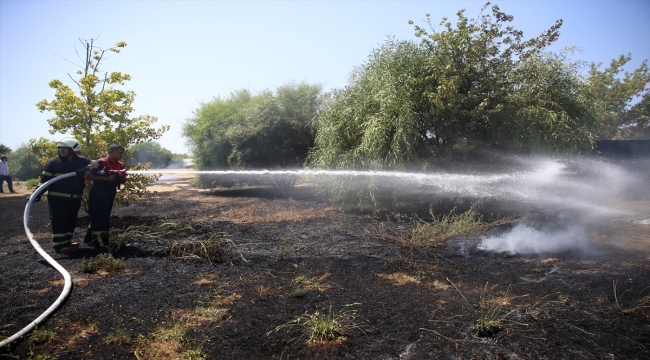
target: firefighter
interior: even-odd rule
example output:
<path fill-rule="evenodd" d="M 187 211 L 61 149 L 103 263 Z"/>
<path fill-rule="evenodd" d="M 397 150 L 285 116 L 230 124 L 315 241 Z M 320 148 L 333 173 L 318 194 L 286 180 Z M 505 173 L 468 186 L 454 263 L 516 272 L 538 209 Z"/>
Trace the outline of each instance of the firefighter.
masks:
<path fill-rule="evenodd" d="M 113 144 L 108 149 L 108 156 L 94 161 L 85 174 L 85 179 L 94 181 L 90 192 L 88 204 L 91 221 L 84 242 L 93 245 L 103 251 L 108 251 L 110 247 L 109 239 L 110 233 L 110 216 L 117 189 L 126 182 L 126 174 L 124 164 L 120 161 L 124 155 L 125 147 Z"/>
<path fill-rule="evenodd" d="M 52 237 L 54 249 L 57 253 L 68 253 L 77 248 L 80 244 L 71 242 L 76 224 L 85 186 L 84 176 L 90 162 L 87 158 L 77 155 L 76 151 L 80 150 L 81 146 L 75 138 L 64 138 L 57 142 L 58 156 L 48 161 L 45 166 L 41 176 L 41 184 L 59 175 L 74 172 L 78 175 L 52 183 L 47 190 L 48 207 L 52 229 Z M 34 202 L 39 201 L 43 193 L 41 192 Z"/>

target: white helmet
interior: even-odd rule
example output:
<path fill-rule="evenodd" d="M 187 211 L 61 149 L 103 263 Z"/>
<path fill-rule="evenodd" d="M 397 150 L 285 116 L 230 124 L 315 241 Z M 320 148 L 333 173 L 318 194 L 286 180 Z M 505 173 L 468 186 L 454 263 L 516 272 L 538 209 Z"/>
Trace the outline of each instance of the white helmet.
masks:
<path fill-rule="evenodd" d="M 81 150 L 81 146 L 77 140 L 74 138 L 70 137 L 68 138 L 64 138 L 60 140 L 56 143 L 56 147 L 68 147 L 72 149 L 74 151 L 79 151 Z"/>

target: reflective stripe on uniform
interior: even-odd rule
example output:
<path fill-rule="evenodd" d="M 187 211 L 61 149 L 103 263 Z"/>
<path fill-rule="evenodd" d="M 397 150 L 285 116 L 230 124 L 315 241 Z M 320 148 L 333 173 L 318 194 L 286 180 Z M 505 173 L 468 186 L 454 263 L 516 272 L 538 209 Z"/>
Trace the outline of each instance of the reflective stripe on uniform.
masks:
<path fill-rule="evenodd" d="M 65 174 L 63 173 L 53 173 L 45 171 L 44 172 L 43 170 L 42 175 L 53 177 L 59 176 Z"/>
<path fill-rule="evenodd" d="M 55 238 L 66 237 L 70 234 L 64 233 L 56 233 L 58 234 L 53 233 L 52 236 L 52 238 Z"/>
<path fill-rule="evenodd" d="M 67 240 L 63 241 L 58 241 L 60 242 L 53 241 L 53 245 L 56 246 L 60 245 L 69 244 L 70 242 L 70 240 Z"/>
<path fill-rule="evenodd" d="M 50 191 L 48 192 L 48 196 L 70 197 L 73 198 L 82 198 L 83 196 L 83 194 L 74 194 L 58 192 Z"/>

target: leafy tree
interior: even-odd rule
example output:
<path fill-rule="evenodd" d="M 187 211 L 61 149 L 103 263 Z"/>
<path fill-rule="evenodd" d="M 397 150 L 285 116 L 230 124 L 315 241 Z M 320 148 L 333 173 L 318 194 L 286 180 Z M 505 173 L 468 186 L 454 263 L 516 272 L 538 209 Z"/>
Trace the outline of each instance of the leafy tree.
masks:
<path fill-rule="evenodd" d="M 152 168 L 167 168 L 172 161 L 173 155 L 168 149 L 162 148 L 158 142 L 152 141 L 135 144 L 131 146 L 129 149 L 133 156 L 125 160 L 131 163 L 141 165 L 139 164 L 151 163 Z"/>
<path fill-rule="evenodd" d="M 321 86 L 302 83 L 287 85 L 278 88 L 275 93 L 268 91 L 263 92 L 252 98 L 244 112 L 243 122 L 237 127 L 231 128 L 228 134 L 233 148 L 228 160 L 229 167 L 254 169 L 265 168 L 282 168 L 301 167 L 305 160 L 309 149 L 313 147 L 314 137 L 310 124 L 318 111 Z"/>
<path fill-rule="evenodd" d="M 355 69 L 350 78 L 350 84 L 343 89 L 334 91 L 321 112 L 314 122 L 317 133 L 315 141 L 316 145 L 309 157 L 309 163 L 318 167 L 337 168 L 367 168 L 398 167 L 402 164 L 428 155 L 427 145 L 430 141 L 427 125 L 430 121 L 431 108 L 425 93 L 427 79 L 431 73 L 426 64 L 426 53 L 414 43 L 390 39 L 381 48 L 374 50 L 367 63 Z"/>
<path fill-rule="evenodd" d="M 3 144 L 0 144 L 0 154 L 5 155 L 6 155 L 12 152 L 12 149 L 7 146 Z"/>
<path fill-rule="evenodd" d="M 194 113 L 194 117 L 188 120 L 184 127 L 184 135 L 188 138 L 193 151 L 195 163 L 199 169 L 225 169 L 234 168 L 239 169 L 280 168 L 297 167 L 302 165 L 313 142 L 314 137 L 311 126 L 311 122 L 319 107 L 320 86 L 302 83 L 282 86 L 276 92 L 266 91 L 254 96 L 245 90 L 237 91 L 227 98 L 215 98 L 212 102 L 203 104 Z"/>
<path fill-rule="evenodd" d="M 241 90 L 233 93 L 227 98 L 216 97 L 210 102 L 204 103 L 195 111 L 193 116 L 184 124 L 183 134 L 187 139 L 192 151 L 195 164 L 198 169 L 225 169 L 229 168 L 228 159 L 232 151 L 232 144 L 228 135 L 233 132 L 232 128 L 239 128 L 243 122 L 243 112 L 251 100 L 252 96 L 247 90 Z"/>
<path fill-rule="evenodd" d="M 70 134 L 85 144 L 83 148 L 84 156 L 95 159 L 106 155 L 108 145 L 115 143 L 126 147 L 139 142 L 158 139 L 170 127 L 166 125 L 156 128 L 151 127 L 158 119 L 150 115 L 130 116 L 134 109 L 132 105 L 136 94 L 132 91 L 124 91 L 114 87 L 122 84 L 131 79 L 130 75 L 119 72 L 104 72 L 101 68 L 108 53 L 118 53 L 126 46 L 126 42 L 119 42 L 113 47 L 104 50 L 95 45 L 94 40 L 79 39 L 85 52 L 79 59 L 83 62 L 76 74 L 80 76 L 77 80 L 68 74 L 77 89 L 78 93 L 60 80 L 53 80 L 48 84 L 55 92 L 55 98 L 51 101 L 43 100 L 35 104 L 40 112 L 53 111 L 56 115 L 49 119 L 50 133 Z M 146 176 L 138 175 L 131 175 L 130 180 L 118 194 L 116 202 L 120 204 L 127 204 L 146 193 L 146 186 L 157 179 L 157 175 Z M 43 149 L 48 141 L 31 139 L 30 143 L 35 150 L 45 155 L 49 150 Z M 131 169 L 143 169 L 134 165 Z M 127 149 L 126 156 L 131 155 Z"/>
<path fill-rule="evenodd" d="M 410 166 L 423 166 L 428 162 L 459 158 L 486 146 L 524 151 L 542 147 L 565 151 L 575 151 L 593 146 L 590 115 L 584 80 L 579 73 L 579 63 L 568 63 L 564 54 L 556 55 L 545 53 L 544 49 L 558 38 L 561 19 L 537 37 L 524 41 L 523 32 L 506 25 L 514 19 L 493 6 L 491 15 L 483 15 L 477 20 L 467 18 L 462 10 L 457 13 L 458 19 L 455 25 L 445 18 L 440 23 L 442 31 L 435 31 L 427 15 L 427 24 L 431 32 L 415 25 L 415 35 L 422 40 L 418 44 L 390 39 L 383 47 L 374 51 L 367 63 L 356 70 L 347 87 L 336 92 L 316 121 L 317 136 L 314 150 L 310 153 L 310 163 L 316 166 L 340 168 L 402 168 Z"/>
<path fill-rule="evenodd" d="M 643 61 L 641 65 L 631 73 L 623 70 L 625 66 L 631 59 L 631 53 L 626 56 L 622 55 L 611 61 L 610 66 L 601 71 L 599 69 L 602 64 L 592 63 L 589 71 L 588 86 L 596 100 L 597 138 L 602 139 L 640 139 L 647 138 L 650 134 L 650 96 L 646 87 L 650 82 L 650 74 L 647 64 L 647 60 Z M 634 103 L 634 99 L 641 97 L 640 101 Z"/>
<path fill-rule="evenodd" d="M 31 179 L 37 178 L 42 174 L 43 166 L 39 161 L 38 156 L 33 153 L 29 145 L 22 145 L 11 154 L 11 175 L 18 179 L 25 181 Z"/>

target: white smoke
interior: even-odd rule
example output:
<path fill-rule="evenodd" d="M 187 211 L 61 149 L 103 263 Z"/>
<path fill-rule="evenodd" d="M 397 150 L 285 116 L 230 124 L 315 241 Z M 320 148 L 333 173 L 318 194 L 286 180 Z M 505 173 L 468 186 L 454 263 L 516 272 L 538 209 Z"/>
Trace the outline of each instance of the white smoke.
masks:
<path fill-rule="evenodd" d="M 576 250 L 586 250 L 589 243 L 583 227 L 575 225 L 571 225 L 563 229 L 537 229 L 522 223 L 518 223 L 511 231 L 496 236 L 483 239 L 477 247 L 480 250 L 499 252 L 506 252 L 510 254 L 520 254 L 524 255 L 537 254 L 544 254 Z"/>

